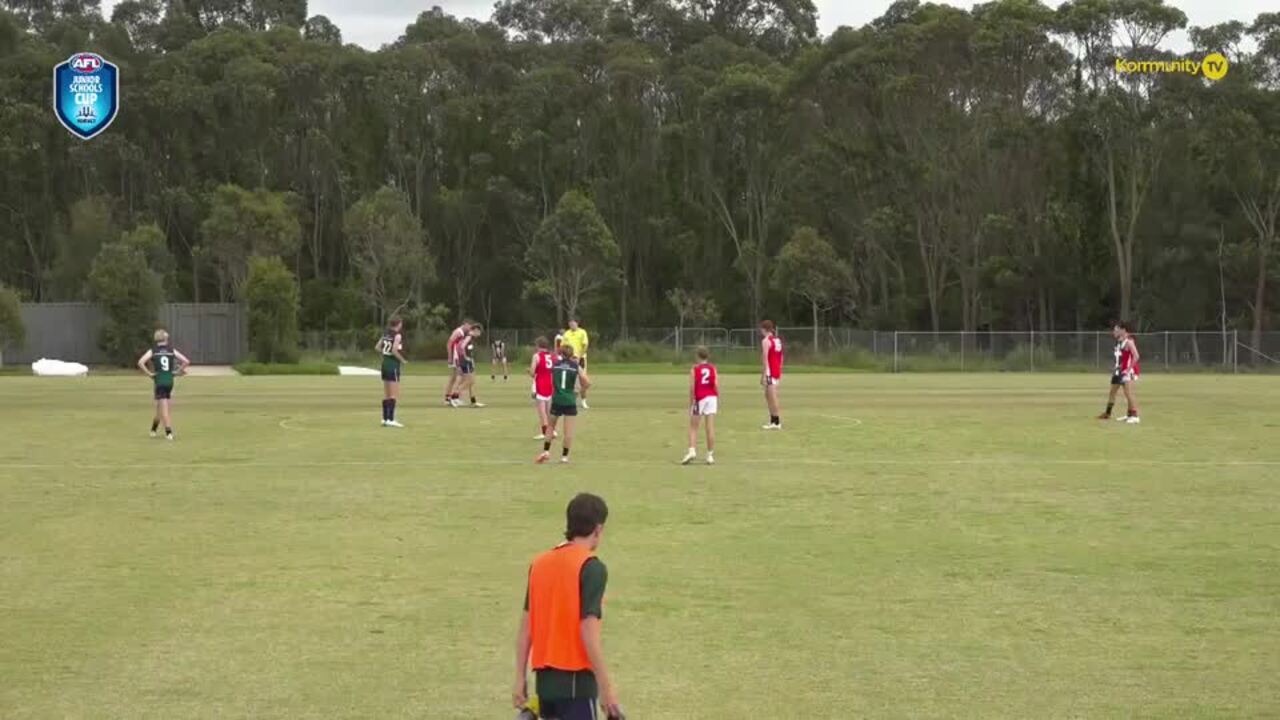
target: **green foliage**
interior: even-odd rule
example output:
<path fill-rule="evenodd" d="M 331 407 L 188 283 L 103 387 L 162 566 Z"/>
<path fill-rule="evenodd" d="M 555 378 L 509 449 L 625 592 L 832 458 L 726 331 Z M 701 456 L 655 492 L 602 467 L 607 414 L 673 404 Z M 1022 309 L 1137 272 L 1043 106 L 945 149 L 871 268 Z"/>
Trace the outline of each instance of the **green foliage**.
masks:
<path fill-rule="evenodd" d="M 248 306 L 250 347 L 254 357 L 259 363 L 296 363 L 299 357 L 298 340 L 298 314 L 300 294 L 296 279 L 279 258 L 252 257 L 249 261 L 249 268 L 244 293 Z"/>
<path fill-rule="evenodd" d="M 282 375 L 338 375 L 338 365 L 322 362 L 288 363 L 245 362 L 232 366 L 240 375 L 249 376 Z"/>
<path fill-rule="evenodd" d="M 159 306 L 165 299 L 162 279 L 149 265 L 144 249 L 135 244 L 121 240 L 104 245 L 94 260 L 88 279 L 90 298 L 99 305 L 104 315 L 99 344 L 111 362 L 121 365 L 131 365 L 146 346 L 150 345 L 156 324 Z"/>
<path fill-rule="evenodd" d="M 56 258 L 52 272 L 58 298 L 66 300 L 84 300 L 86 284 L 94 259 L 103 245 L 118 239 L 119 231 L 113 222 L 110 198 L 96 195 L 82 198 L 74 202 L 69 209 L 66 225 L 58 228 L 55 235 Z"/>
<path fill-rule="evenodd" d="M 617 280 L 620 253 L 617 243 L 592 200 L 580 191 L 569 191 L 562 196 L 553 213 L 544 219 L 524 257 L 530 276 L 526 284 L 526 293 L 549 298 L 556 309 L 558 322 L 577 316 L 580 304 L 594 292 Z"/>
<path fill-rule="evenodd" d="M 425 235 L 420 221 L 414 213 L 405 194 L 391 186 L 383 186 L 374 193 L 360 200 L 345 214 L 344 229 L 351 246 L 351 258 L 362 279 L 365 298 L 377 310 L 379 322 L 384 322 L 391 314 L 402 312 L 420 298 L 424 285 L 433 281 L 436 275 L 435 264 L 425 245 Z"/>
<path fill-rule="evenodd" d="M 26 335 L 26 330 L 21 313 L 21 299 L 15 291 L 0 283 L 0 352 L 5 346 L 20 347 L 25 343 Z M 4 364 L 1 356 L 0 358 L 0 365 Z"/>
<path fill-rule="evenodd" d="M 121 242 L 140 251 L 146 259 L 149 268 L 161 278 L 167 295 L 171 295 L 176 286 L 176 261 L 169 249 L 163 232 L 155 223 L 148 223 L 137 227 L 121 236 Z"/>
<path fill-rule="evenodd" d="M 1152 57 L 1170 49 L 1159 41 L 1187 24 L 1180 0 L 1000 1 L 965 9 L 928 2 L 894 2 L 874 23 L 818 38 L 812 0 L 682 0 L 626 3 L 607 0 L 502 0 L 486 24 L 427 9 L 381 51 L 343 45 L 339 28 L 298 0 L 121 1 L 103 18 L 100 2 L 25 0 L 0 15 L 0 280 L 37 302 L 82 298 L 91 260 L 124 229 L 156 224 L 173 260 L 148 256 L 172 298 L 182 301 L 239 300 L 251 256 L 279 256 L 303 284 L 302 325 L 310 330 L 361 328 L 394 312 L 441 305 L 509 327 L 541 326 L 584 311 L 597 326 L 702 324 L 686 303 L 670 304 L 670 293 L 681 288 L 714 300 L 723 324 L 745 328 L 766 315 L 785 325 L 828 323 L 904 329 L 1077 329 L 1126 313 L 1149 325 L 1275 329 L 1280 260 L 1274 226 L 1280 27 L 1272 13 L 1190 31 L 1193 58 L 1218 50 L 1231 58 L 1231 73 L 1219 83 L 1192 76 L 1116 73 L 1115 55 Z M 88 46 L 124 64 L 128 79 L 122 120 L 92 143 L 70 143 L 48 112 L 48 66 Z M 543 250 L 560 199 L 573 189 L 585 194 L 615 247 L 577 284 L 558 248 Z M 808 290 L 829 285 L 825 263 L 800 262 L 820 283 L 778 270 L 806 227 L 850 265 L 837 293 Z"/>
<path fill-rule="evenodd" d="M 200 226 L 201 237 L 223 284 L 239 297 L 248 277 L 250 257 L 289 257 L 297 251 L 301 232 L 296 216 L 289 205 L 290 199 L 288 194 L 263 190 L 249 191 L 230 183 L 216 188 L 206 199 L 209 205 L 209 214 Z"/>

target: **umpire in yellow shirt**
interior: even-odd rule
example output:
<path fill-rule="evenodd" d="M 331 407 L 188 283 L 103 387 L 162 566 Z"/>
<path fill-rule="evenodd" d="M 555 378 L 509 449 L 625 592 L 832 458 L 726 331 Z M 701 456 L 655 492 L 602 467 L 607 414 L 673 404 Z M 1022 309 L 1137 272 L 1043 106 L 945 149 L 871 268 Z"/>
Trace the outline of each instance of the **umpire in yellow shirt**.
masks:
<path fill-rule="evenodd" d="M 587 331 L 581 328 L 577 319 L 570 319 L 569 328 L 563 332 L 563 343 L 568 345 L 573 349 L 576 361 L 582 369 L 587 367 L 587 355 L 589 347 L 589 339 Z M 586 389 L 579 392 L 582 400 L 581 405 L 582 409 L 588 409 Z"/>

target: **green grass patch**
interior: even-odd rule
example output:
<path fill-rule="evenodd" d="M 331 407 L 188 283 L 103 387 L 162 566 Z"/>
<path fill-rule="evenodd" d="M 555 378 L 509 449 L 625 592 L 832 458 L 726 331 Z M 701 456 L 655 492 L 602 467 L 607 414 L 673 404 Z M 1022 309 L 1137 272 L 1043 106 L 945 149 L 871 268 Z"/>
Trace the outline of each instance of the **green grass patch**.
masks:
<path fill-rule="evenodd" d="M 174 407 L 177 442 L 150 439 L 151 389 L 145 378 L 97 377 L 66 383 L 11 377 L 0 391 L 0 717 L 9 718 L 507 718 L 513 639 L 530 558 L 558 542 L 566 500 L 582 489 L 603 494 L 612 508 L 600 555 L 610 568 L 604 643 L 624 706 L 637 718 L 1154 718 L 1280 717 L 1280 443 L 1280 378 L 1151 375 L 1139 384 L 1143 425 L 1093 421 L 1108 392 L 1105 374 L 791 375 L 781 389 L 786 431 L 765 433 L 760 385 L 749 375 L 724 376 L 716 466 L 678 466 L 685 447 L 687 384 L 682 375 L 600 375 L 577 428 L 572 465 L 533 466 L 535 422 L 526 382 L 478 382 L 485 410 L 442 408 L 436 378 L 405 377 L 399 412 L 405 431 L 378 427 L 378 378 L 194 377 L 180 382 Z"/>
<path fill-rule="evenodd" d="M 319 362 L 308 362 L 291 364 L 246 362 L 234 365 L 234 369 L 241 375 L 250 376 L 279 375 L 301 375 L 305 376 L 324 375 L 338 375 L 338 368 L 335 364 Z"/>

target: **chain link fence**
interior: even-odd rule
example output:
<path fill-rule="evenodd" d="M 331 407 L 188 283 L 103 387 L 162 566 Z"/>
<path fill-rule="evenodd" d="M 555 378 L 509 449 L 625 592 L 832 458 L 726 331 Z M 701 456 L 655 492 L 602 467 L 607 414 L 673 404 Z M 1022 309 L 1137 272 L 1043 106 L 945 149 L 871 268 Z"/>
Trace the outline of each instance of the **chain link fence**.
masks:
<path fill-rule="evenodd" d="M 829 327 L 780 327 L 790 362 L 840 365 L 896 372 L 919 371 L 950 371 L 969 372 L 1102 371 L 1114 366 L 1114 341 L 1109 331 L 1051 332 L 968 332 L 876 331 Z M 1263 333 L 1255 348 L 1249 334 L 1233 331 L 1164 331 L 1136 334 L 1144 370 L 1233 372 L 1280 370 L 1280 332 Z M 757 328 L 669 327 L 627 329 L 589 328 L 591 355 L 610 361 L 631 362 L 682 362 L 698 346 L 710 347 L 723 362 L 756 362 L 760 339 Z M 303 332 L 302 343 L 306 351 L 333 357 L 368 355 L 378 331 Z M 481 341 L 481 358 L 486 360 L 493 341 L 502 340 L 512 361 L 525 358 L 537 337 L 554 338 L 557 330 L 541 328 L 490 328 Z M 409 331 L 410 352 L 421 358 L 443 358 L 447 336 L 441 332 L 419 337 Z"/>

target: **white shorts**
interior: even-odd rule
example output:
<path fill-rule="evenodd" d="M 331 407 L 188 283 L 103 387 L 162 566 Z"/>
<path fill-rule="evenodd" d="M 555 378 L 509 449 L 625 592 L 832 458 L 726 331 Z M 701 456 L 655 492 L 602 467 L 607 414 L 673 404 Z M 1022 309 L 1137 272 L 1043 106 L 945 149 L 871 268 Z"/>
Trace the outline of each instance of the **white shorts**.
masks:
<path fill-rule="evenodd" d="M 766 386 L 775 386 L 780 385 L 781 381 L 781 377 L 775 378 L 769 375 L 765 375 L 763 383 Z"/>
<path fill-rule="evenodd" d="M 692 409 L 692 414 L 698 416 L 713 416 L 717 414 L 718 410 L 718 396 L 710 396 L 698 401 Z"/>

